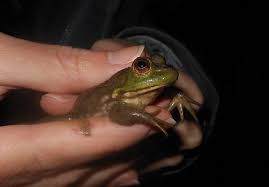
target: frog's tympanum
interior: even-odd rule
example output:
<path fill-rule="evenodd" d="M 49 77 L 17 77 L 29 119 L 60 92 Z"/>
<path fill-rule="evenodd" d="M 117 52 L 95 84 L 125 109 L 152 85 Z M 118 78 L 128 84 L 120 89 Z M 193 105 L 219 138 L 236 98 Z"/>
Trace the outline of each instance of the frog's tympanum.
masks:
<path fill-rule="evenodd" d="M 172 86 L 177 79 L 179 75 L 178 71 L 166 64 L 164 58 L 158 55 L 154 55 L 150 57 L 139 57 L 135 59 L 131 66 L 118 72 L 105 82 L 92 89 L 91 89 L 80 95 L 76 102 L 72 111 L 71 111 L 69 119 L 85 119 L 94 116 L 108 116 L 110 120 L 120 125 L 143 124 L 147 124 L 152 125 L 158 128 L 167 135 L 166 129 L 172 125 L 155 117 L 159 113 L 148 113 L 144 111 L 145 106 L 151 104 L 162 91 L 164 87 Z M 196 103 L 180 93 L 172 100 L 167 110 L 171 110 L 177 107 L 179 111 L 182 120 L 184 119 L 183 108 L 187 109 L 196 120 L 195 114 L 191 106 L 191 103 Z M 84 132 L 82 133 L 86 134 L 89 132 Z"/>

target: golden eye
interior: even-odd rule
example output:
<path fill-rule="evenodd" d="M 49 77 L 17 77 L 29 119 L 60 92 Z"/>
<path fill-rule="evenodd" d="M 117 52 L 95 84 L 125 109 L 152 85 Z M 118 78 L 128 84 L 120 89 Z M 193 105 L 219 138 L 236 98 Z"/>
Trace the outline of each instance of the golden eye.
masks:
<path fill-rule="evenodd" d="M 139 57 L 134 61 L 132 66 L 134 71 L 137 73 L 141 74 L 145 74 L 149 72 L 151 68 L 151 62 L 148 60 L 144 58 L 140 57 Z"/>

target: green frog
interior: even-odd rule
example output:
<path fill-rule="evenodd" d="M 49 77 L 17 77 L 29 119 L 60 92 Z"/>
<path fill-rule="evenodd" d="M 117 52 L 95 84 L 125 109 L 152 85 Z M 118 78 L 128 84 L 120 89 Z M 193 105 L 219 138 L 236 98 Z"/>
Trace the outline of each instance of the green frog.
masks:
<path fill-rule="evenodd" d="M 179 76 L 179 72 L 174 68 L 167 65 L 164 58 L 159 55 L 153 55 L 148 57 L 139 57 L 133 61 L 132 66 L 129 67 L 118 72 L 108 80 L 94 88 L 88 90 L 79 96 L 72 110 L 69 114 L 69 120 L 76 119 L 85 119 L 94 116 L 108 116 L 112 122 L 122 125 L 130 125 L 139 123 L 152 125 L 158 128 L 166 135 L 167 135 L 166 129 L 174 125 L 156 118 L 158 111 L 154 113 L 147 113 L 144 109 L 146 106 L 154 102 L 155 100 L 165 87 L 172 86 Z M 196 103 L 181 93 L 179 93 L 171 102 L 168 109 L 170 111 L 177 107 L 180 113 L 181 119 L 184 119 L 183 108 L 186 108 L 192 115 L 196 119 L 195 113 L 191 107 L 191 103 Z M 85 136 L 90 133 L 82 127 L 82 132 Z M 89 124 L 85 126 L 91 126 Z"/>

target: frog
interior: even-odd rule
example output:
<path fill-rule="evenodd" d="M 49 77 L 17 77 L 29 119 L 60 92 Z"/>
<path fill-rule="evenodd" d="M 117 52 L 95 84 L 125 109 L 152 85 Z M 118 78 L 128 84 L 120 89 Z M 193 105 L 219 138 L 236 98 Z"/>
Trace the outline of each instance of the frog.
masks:
<path fill-rule="evenodd" d="M 111 78 L 95 87 L 87 90 L 79 96 L 75 103 L 73 108 L 68 115 L 68 120 L 78 119 L 82 119 L 83 122 L 81 129 L 82 134 L 86 135 L 90 134 L 88 127 L 90 126 L 88 120 L 83 120 L 96 116 L 107 116 L 113 122 L 120 125 L 147 124 L 157 128 L 163 132 L 168 137 L 167 129 L 173 126 L 173 124 L 161 120 L 156 117 L 160 111 L 149 113 L 145 111 L 145 107 L 153 103 L 160 94 L 161 94 L 165 87 L 173 86 L 176 80 L 180 77 L 180 73 L 173 67 L 167 64 L 165 58 L 157 54 L 153 55 L 144 57 L 138 57 L 133 61 L 131 66 L 117 72 Z M 185 107 L 196 120 L 197 118 L 192 106 L 192 104 L 198 104 L 186 96 L 180 91 L 171 101 L 167 109 L 170 111 L 177 107 L 180 114 L 181 120 L 184 120 L 184 115 L 183 110 Z"/>

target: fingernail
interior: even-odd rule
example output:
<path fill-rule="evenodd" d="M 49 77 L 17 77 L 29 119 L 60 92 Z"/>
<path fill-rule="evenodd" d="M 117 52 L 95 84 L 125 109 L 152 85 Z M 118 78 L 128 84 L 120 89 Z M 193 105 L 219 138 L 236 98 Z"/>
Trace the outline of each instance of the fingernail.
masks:
<path fill-rule="evenodd" d="M 126 181 L 122 181 L 122 182 L 118 184 L 118 186 L 123 187 L 132 186 L 136 185 L 140 185 L 140 181 L 139 183 L 138 179 L 134 179 L 132 180 Z"/>
<path fill-rule="evenodd" d="M 138 46 L 134 46 L 125 48 L 117 51 L 109 52 L 108 55 L 108 63 L 113 64 L 126 64 L 133 61 L 134 60 L 141 55 L 144 49 L 144 45 L 140 45 Z"/>
<path fill-rule="evenodd" d="M 173 118 L 169 118 L 165 120 L 167 122 L 173 125 L 177 124 L 176 123 L 176 122 Z"/>
<path fill-rule="evenodd" d="M 47 94 L 45 95 L 44 96 L 44 97 L 48 97 L 47 98 L 55 100 L 62 103 L 68 102 L 74 99 L 76 96 L 72 95 L 63 95 L 51 94 Z"/>

